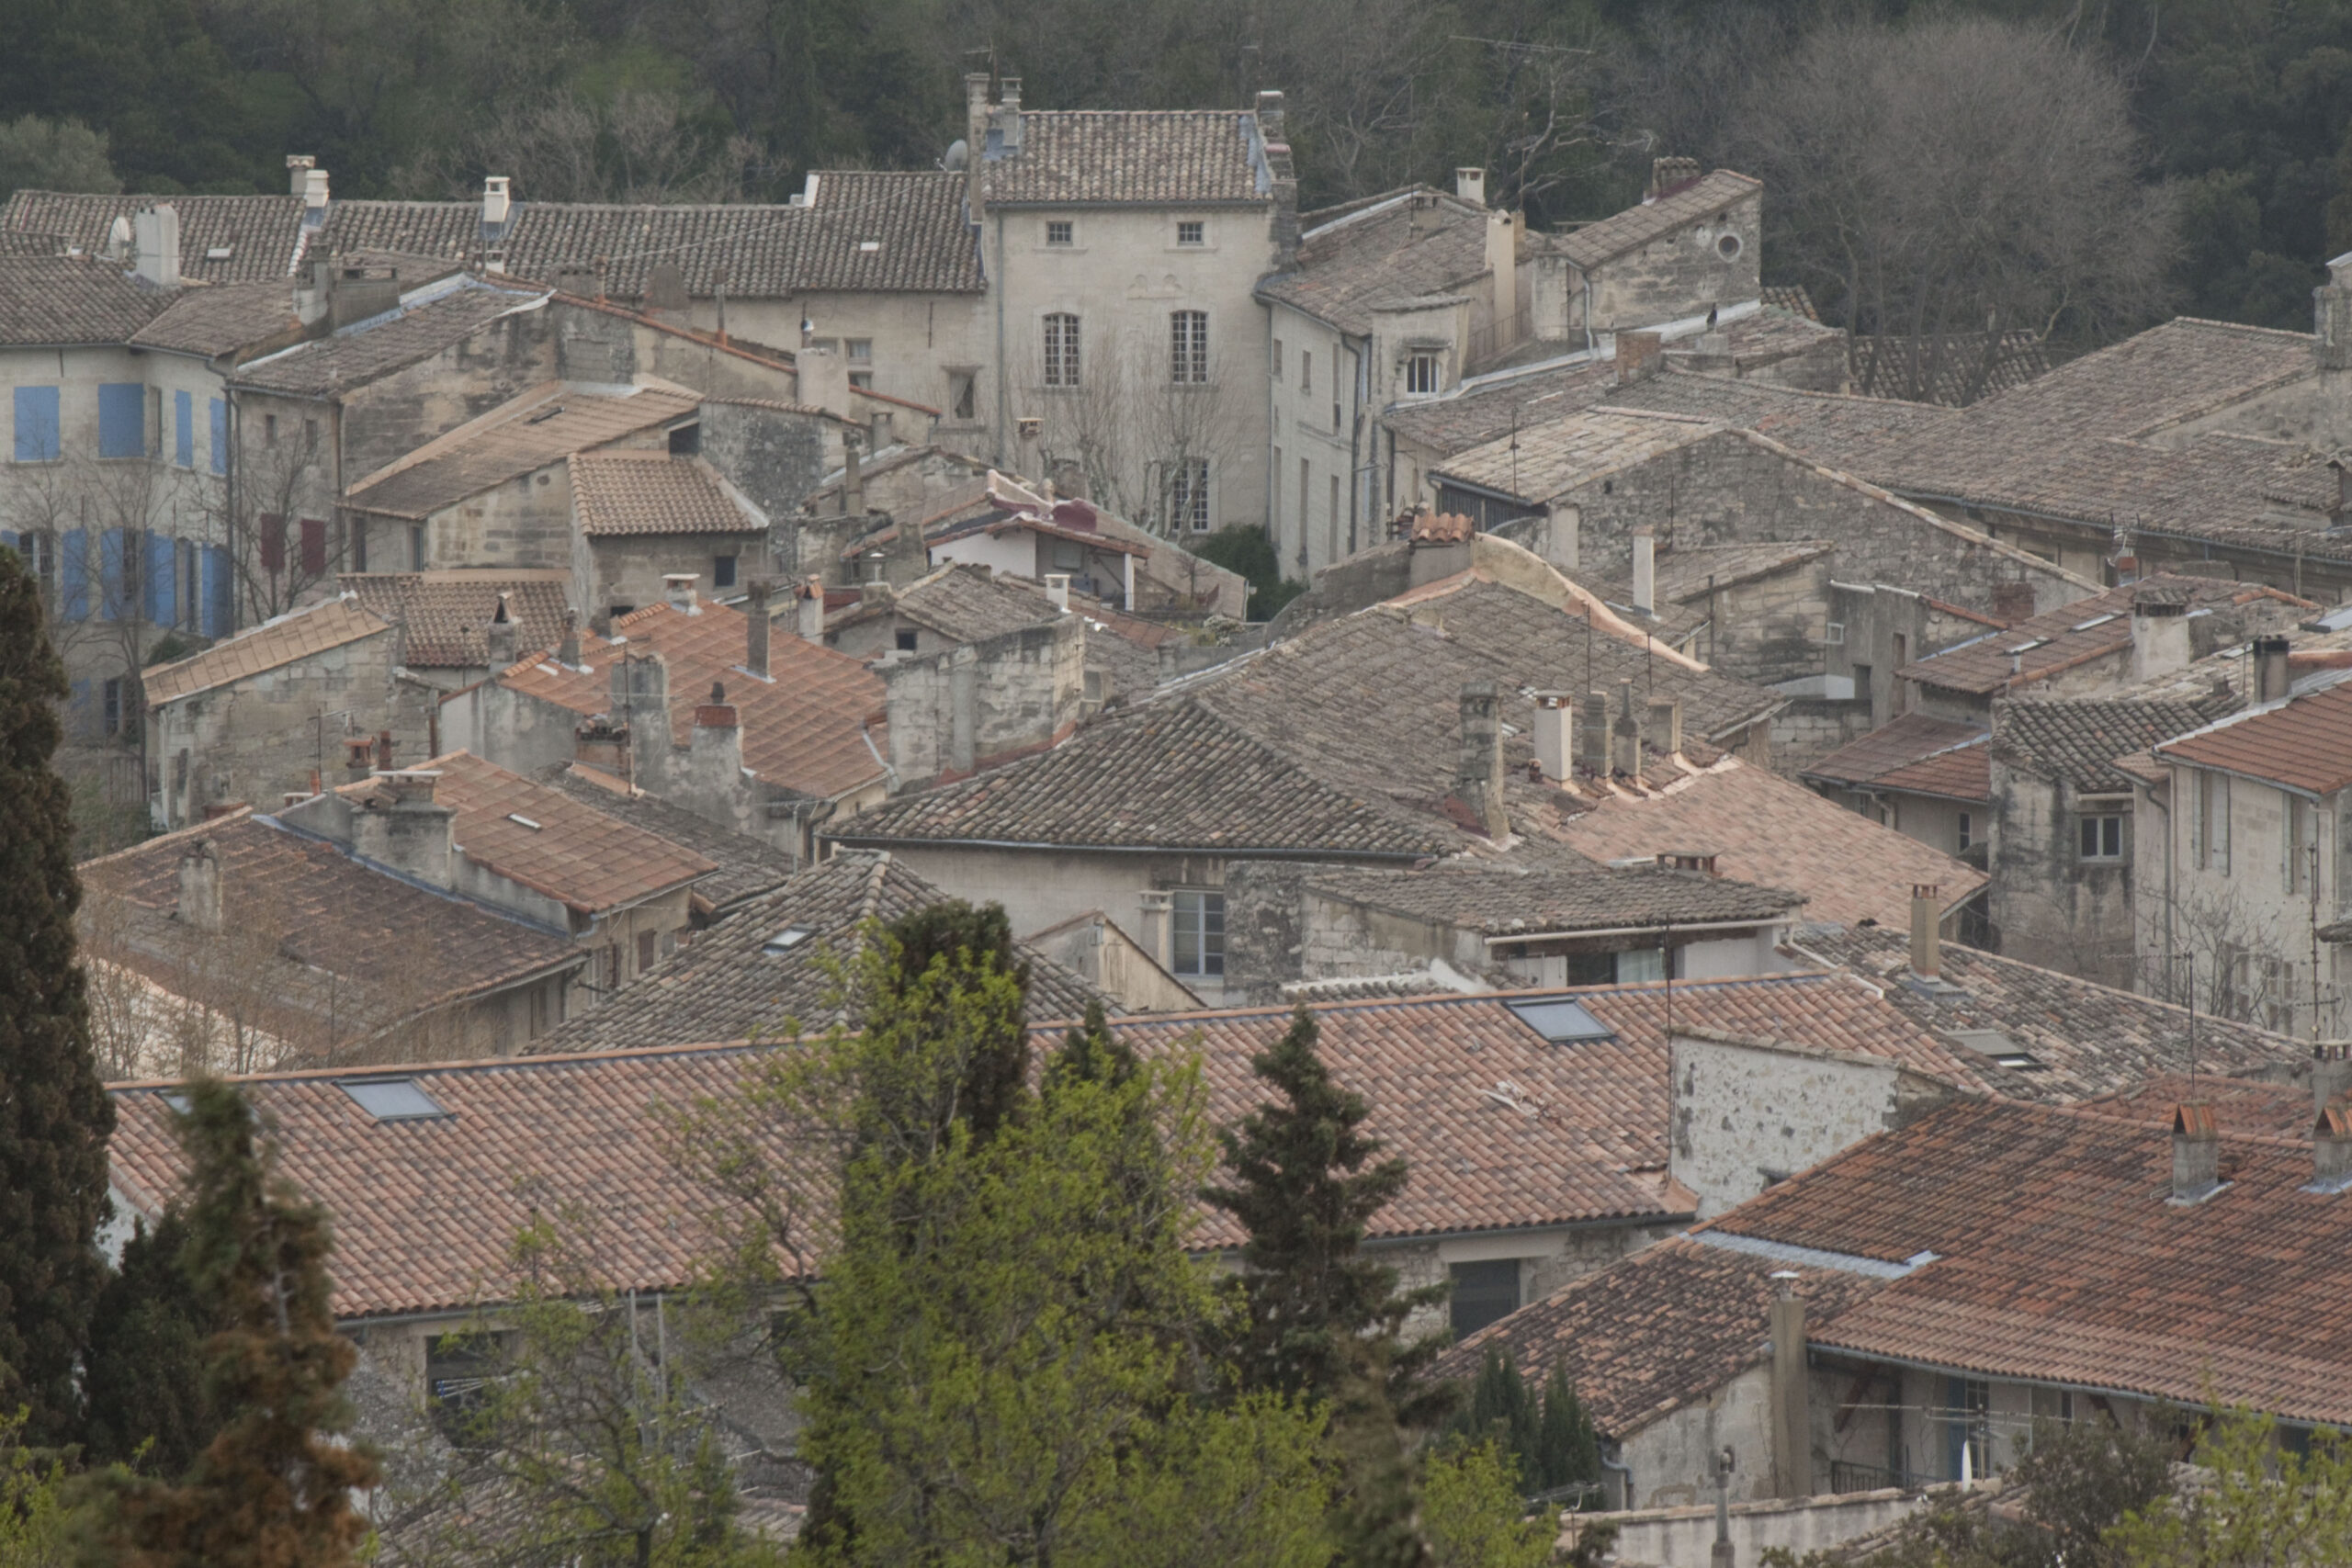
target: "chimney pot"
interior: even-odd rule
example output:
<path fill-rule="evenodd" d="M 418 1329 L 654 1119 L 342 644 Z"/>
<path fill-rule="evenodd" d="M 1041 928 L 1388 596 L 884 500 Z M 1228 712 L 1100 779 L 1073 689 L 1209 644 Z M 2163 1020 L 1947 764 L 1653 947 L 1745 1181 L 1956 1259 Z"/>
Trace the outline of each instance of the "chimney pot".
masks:
<path fill-rule="evenodd" d="M 316 164 L 316 155 L 289 154 L 285 156 L 285 164 L 289 175 L 289 194 L 300 197 L 306 193 L 307 175 Z"/>
<path fill-rule="evenodd" d="M 168 202 L 138 213 L 133 220 L 135 257 L 134 269 L 140 280 L 157 288 L 176 288 L 180 283 L 180 243 L 178 216 L 175 207 Z"/>
<path fill-rule="evenodd" d="M 579 631 L 579 616 L 577 609 L 568 605 L 563 612 L 563 631 L 557 653 L 558 662 L 569 668 L 580 668 L 582 656 Z"/>
<path fill-rule="evenodd" d="M 2218 1126 L 2211 1105 L 2203 1102 L 2184 1102 L 2177 1107 L 2173 1122 L 2172 1144 L 2173 1164 L 2171 1201 L 2182 1204 L 2199 1202 L 2220 1188 Z"/>
<path fill-rule="evenodd" d="M 1537 705 L 1533 734 L 1536 764 L 1542 780 L 1557 784 L 1568 781 L 1572 763 L 1573 696 L 1561 692 L 1539 692 L 1533 694 Z"/>
<path fill-rule="evenodd" d="M 663 576 L 664 590 L 668 604 L 674 609 L 687 615 L 698 614 L 697 573 L 670 573 Z"/>
<path fill-rule="evenodd" d="M 492 615 L 486 629 L 486 639 L 489 664 L 493 671 L 507 669 L 518 660 L 518 628 L 512 615 L 508 593 L 503 592 L 497 594 Z"/>
<path fill-rule="evenodd" d="M 2314 1185 L 2337 1190 L 2352 1185 L 2352 1107 L 2341 1102 L 2324 1107 L 2318 1115 L 2314 1130 Z"/>
<path fill-rule="evenodd" d="M 1045 580 L 1048 600 L 1059 612 L 1068 613 L 1069 593 L 1070 578 L 1069 574 L 1047 574 Z"/>
<path fill-rule="evenodd" d="M 1930 982 L 1940 980 L 1939 949 L 1941 915 L 1939 886 L 1914 884 L 1911 903 L 1911 968 L 1917 978 Z"/>
<path fill-rule="evenodd" d="M 770 676 L 772 623 L 769 612 L 772 586 L 762 579 L 752 582 L 747 587 L 745 610 L 747 636 L 745 670 L 757 679 L 767 680 Z"/>
<path fill-rule="evenodd" d="M 1482 207 L 1486 205 L 1486 170 L 1476 167 L 1457 167 L 1454 172 L 1457 197 L 1461 199 Z"/>
<path fill-rule="evenodd" d="M 2258 705 L 2284 699 L 2289 694 L 2290 680 L 2289 662 L 2290 641 L 2286 636 L 2271 635 L 2255 637 L 2252 644 L 2254 702 Z"/>
<path fill-rule="evenodd" d="M 379 771 L 389 771 L 392 768 L 394 750 L 392 734 L 388 728 L 379 732 L 375 747 L 376 767 Z"/>
<path fill-rule="evenodd" d="M 2193 658 L 2186 588 L 2160 582 L 2143 582 L 2135 592 L 2132 606 L 2132 675 L 2135 682 L 2144 682 L 2175 673 L 2187 667 Z"/>

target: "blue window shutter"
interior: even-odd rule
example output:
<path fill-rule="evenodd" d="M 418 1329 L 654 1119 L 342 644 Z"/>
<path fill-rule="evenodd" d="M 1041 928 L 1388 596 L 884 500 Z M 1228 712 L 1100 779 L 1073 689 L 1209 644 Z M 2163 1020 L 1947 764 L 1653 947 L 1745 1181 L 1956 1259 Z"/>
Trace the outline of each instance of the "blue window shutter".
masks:
<path fill-rule="evenodd" d="M 100 535 L 100 559 L 101 592 L 98 615 L 100 619 L 109 621 L 126 617 L 132 608 L 126 601 L 126 535 L 124 529 L 105 529 Z"/>
<path fill-rule="evenodd" d="M 229 434 L 228 409 L 224 399 L 210 399 L 209 404 L 211 447 L 211 469 L 215 475 L 225 475 L 228 470 Z"/>
<path fill-rule="evenodd" d="M 86 536 L 84 530 L 74 529 L 62 536 L 62 600 L 61 617 L 70 623 L 86 620 L 89 613 L 87 577 Z"/>
<path fill-rule="evenodd" d="M 169 626 L 175 623 L 177 551 L 175 539 L 153 533 L 145 536 L 145 567 L 142 574 L 146 620 L 156 626 Z"/>
<path fill-rule="evenodd" d="M 225 547 L 208 545 L 201 549 L 202 606 L 201 636 L 219 638 L 229 634 L 232 614 L 232 589 L 229 554 Z"/>
<path fill-rule="evenodd" d="M 60 456 L 59 390 L 58 387 L 17 387 L 14 393 L 14 455 L 17 461 L 52 461 Z"/>
<path fill-rule="evenodd" d="M 145 388 L 139 383 L 100 385 L 98 389 L 99 426 L 99 457 L 106 458 L 137 457 L 144 455 Z"/>
<path fill-rule="evenodd" d="M 195 437 L 192 409 L 193 400 L 189 391 L 178 390 L 174 393 L 175 457 L 175 464 L 183 468 L 194 467 Z"/>

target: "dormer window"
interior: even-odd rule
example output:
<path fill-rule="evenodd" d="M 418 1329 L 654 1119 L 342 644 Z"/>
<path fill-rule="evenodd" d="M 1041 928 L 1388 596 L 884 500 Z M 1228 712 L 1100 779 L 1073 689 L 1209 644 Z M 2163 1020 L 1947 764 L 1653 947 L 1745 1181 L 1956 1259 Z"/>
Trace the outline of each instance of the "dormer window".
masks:
<path fill-rule="evenodd" d="M 1408 359 L 1406 369 L 1406 391 L 1408 395 L 1434 395 L 1441 389 L 1442 375 L 1442 359 L 1436 352 L 1422 351 L 1413 353 Z"/>

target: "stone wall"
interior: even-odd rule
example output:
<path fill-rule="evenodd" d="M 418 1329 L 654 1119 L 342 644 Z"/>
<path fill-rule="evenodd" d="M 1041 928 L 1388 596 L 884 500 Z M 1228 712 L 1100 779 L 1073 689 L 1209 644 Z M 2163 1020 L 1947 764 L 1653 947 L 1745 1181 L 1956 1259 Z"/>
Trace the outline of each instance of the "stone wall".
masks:
<path fill-rule="evenodd" d="M 339 458 L 342 481 L 347 487 L 429 441 L 560 375 L 557 331 L 553 310 L 545 307 L 502 316 L 435 356 L 372 379 L 345 394 L 339 412 Z M 247 437 L 258 421 L 248 419 Z"/>
<path fill-rule="evenodd" d="M 1566 299 L 1572 331 L 1640 327 L 1703 313 L 1707 306 L 1756 299 L 1760 293 L 1762 192 L 1758 189 L 1731 203 L 1717 218 L 1713 216 L 1593 266 L 1587 276 L 1592 316 L 1585 321 L 1577 299 Z M 1725 256 L 1721 244 L 1727 235 L 1736 241 L 1736 254 Z"/>
<path fill-rule="evenodd" d="M 1684 600 L 1687 606 L 1706 612 L 1710 622 L 1695 652 L 1724 673 L 1761 685 L 1821 672 L 1825 627 L 1829 609 L 1832 555 L 1823 554 L 1785 570 Z"/>
<path fill-rule="evenodd" d="M 1075 729 L 1084 693 L 1085 635 L 1081 618 L 1071 615 L 931 656 L 903 659 L 884 667 L 892 764 L 904 786 L 964 776 L 1053 745 Z"/>
<path fill-rule="evenodd" d="M 1369 1244 L 1364 1250 L 1398 1272 L 1400 1289 L 1412 1290 L 1448 1280 L 1452 1264 L 1515 1258 L 1520 1266 L 1519 1301 L 1524 1306 L 1543 1300 L 1569 1283 L 1607 1268 L 1646 1247 L 1680 1232 L 1679 1224 L 1643 1225 L 1611 1222 L 1503 1233 L 1483 1233 L 1446 1238 Z M 1450 1322 L 1449 1307 L 1442 1302 L 1419 1310 L 1405 1325 L 1408 1337 L 1446 1330 Z"/>
<path fill-rule="evenodd" d="M 698 577 L 700 592 L 713 599 L 734 599 L 753 581 L 775 577 L 766 529 L 741 534 L 583 536 L 575 540 L 573 598 L 594 615 L 611 615 L 617 604 L 639 608 L 663 600 L 665 574 L 692 572 Z M 733 585 L 721 588 L 716 581 L 715 558 L 729 555 L 735 562 Z"/>
<path fill-rule="evenodd" d="M 704 403 L 700 414 L 700 455 L 775 521 L 797 513 L 804 498 L 818 485 L 839 457 L 840 433 L 831 421 L 818 416 L 719 401 Z M 824 569 L 810 565 L 801 574 Z"/>
<path fill-rule="evenodd" d="M 1929 1507 L 1929 1498 L 1920 1492 L 1887 1489 L 1784 1501 L 1753 1501 L 1733 1505 L 1728 1524 L 1735 1562 L 1756 1563 L 1768 1550 L 1781 1549 L 1800 1559 L 1898 1523 Z M 1634 1512 L 1566 1516 L 1564 1519 L 1563 1543 L 1572 1543 L 1577 1531 L 1596 1524 L 1613 1525 L 1617 1530 L 1614 1561 L 1623 1568 L 1702 1568 L 1710 1562 L 1716 1533 L 1712 1503 Z"/>

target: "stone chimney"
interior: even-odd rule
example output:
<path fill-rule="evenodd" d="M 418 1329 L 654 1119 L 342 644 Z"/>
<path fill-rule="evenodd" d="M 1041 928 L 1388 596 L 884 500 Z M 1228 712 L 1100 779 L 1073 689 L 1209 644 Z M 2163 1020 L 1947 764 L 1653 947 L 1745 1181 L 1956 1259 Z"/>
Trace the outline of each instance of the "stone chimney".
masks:
<path fill-rule="evenodd" d="M 1503 798 L 1503 758 L 1498 689 L 1493 681 L 1464 683 L 1459 696 L 1460 744 L 1454 795 L 1459 803 L 1475 814 L 1486 834 L 1500 840 L 1509 830 Z"/>
<path fill-rule="evenodd" d="M 1770 1385 L 1773 1438 L 1772 1471 L 1777 1496 L 1800 1499 L 1813 1495 L 1806 1303 L 1794 1290 L 1802 1276 L 1794 1270 L 1780 1270 L 1770 1276 L 1777 1291 L 1769 1313 L 1772 1359 Z"/>
<path fill-rule="evenodd" d="M 796 384 L 798 401 L 841 418 L 848 418 L 850 400 L 848 373 L 843 354 L 838 349 L 805 344 L 796 352 Z"/>
<path fill-rule="evenodd" d="M 2316 349 L 2318 367 L 2324 371 L 2341 370 L 2352 366 L 2352 252 L 2328 262 L 2328 282 L 2314 290 Z"/>
<path fill-rule="evenodd" d="M 289 194 L 299 197 L 305 194 L 307 175 L 316 166 L 316 155 L 298 154 L 288 154 L 284 161 L 289 175 Z"/>
<path fill-rule="evenodd" d="M 2031 618 L 2036 614 L 2034 591 L 2031 584 L 2021 581 L 1996 582 L 1991 592 L 1990 615 L 2007 626 Z"/>
<path fill-rule="evenodd" d="M 510 668 L 517 661 L 518 627 L 512 614 L 509 593 L 503 592 L 497 594 L 492 615 L 486 628 L 489 668 L 494 672 Z"/>
<path fill-rule="evenodd" d="M 579 615 L 576 609 L 568 605 L 563 612 L 562 635 L 557 651 L 557 662 L 568 668 L 578 669 L 581 665 L 581 646 L 579 633 Z"/>
<path fill-rule="evenodd" d="M 1702 172 L 1699 160 L 1685 156 L 1668 156 L 1653 159 L 1653 176 L 1645 196 L 1645 201 L 1654 201 L 1672 189 L 1699 179 Z"/>
<path fill-rule="evenodd" d="M 1655 619 L 1655 536 L 1652 528 L 1645 526 L 1634 529 L 1632 536 L 1632 590 L 1633 608 L 1644 617 Z"/>
<path fill-rule="evenodd" d="M 1619 385 L 1628 385 L 1645 379 L 1663 364 L 1663 340 L 1658 333 L 1620 331 L 1614 334 L 1614 357 Z"/>
<path fill-rule="evenodd" d="M 1494 344 L 1498 350 L 1516 345 L 1521 340 L 1519 329 L 1518 248 L 1519 226 L 1516 215 L 1507 210 L 1490 209 L 1485 224 L 1485 261 L 1492 279 L 1492 321 Z"/>
<path fill-rule="evenodd" d="M 625 654 L 610 665 L 609 726 L 628 735 L 628 762 L 620 772 L 639 787 L 662 788 L 672 748 L 667 666 L 661 653 L 650 652 L 636 656 Z"/>
<path fill-rule="evenodd" d="M 2352 1106 L 2337 1103 L 2322 1108 L 2317 1116 L 2314 1130 L 2313 1186 L 2331 1190 L 2340 1190 L 2352 1184 Z"/>
<path fill-rule="evenodd" d="M 860 431 L 849 430 L 842 434 L 843 459 L 843 476 L 842 489 L 842 512 L 846 516 L 862 515 L 865 510 L 862 466 L 862 436 Z"/>
<path fill-rule="evenodd" d="M 2172 1126 L 2172 1203 L 2181 1205 L 2194 1204 L 2213 1194 L 2220 1188 L 2218 1124 L 2211 1105 L 2203 1102 L 2183 1102 L 2177 1107 Z"/>
<path fill-rule="evenodd" d="M 802 640 L 821 646 L 824 638 L 825 596 L 821 578 L 812 575 L 796 590 L 797 633 Z"/>
<path fill-rule="evenodd" d="M 389 728 L 379 732 L 375 743 L 375 772 L 390 772 L 393 769 L 395 749 L 392 736 Z"/>
<path fill-rule="evenodd" d="M 1606 779 L 1610 773 L 1610 721 L 1607 699 L 1603 693 L 1587 692 L 1579 701 L 1577 717 L 1578 734 L 1576 755 L 1586 771 L 1597 778 Z"/>
<path fill-rule="evenodd" d="M 1535 759 L 1543 779 L 1556 785 L 1570 780 L 1572 764 L 1573 698 L 1569 694 L 1558 692 L 1538 692 L 1532 694 L 1537 705 L 1533 730 Z"/>
<path fill-rule="evenodd" d="M 666 573 L 662 579 L 666 600 L 672 608 L 683 614 L 692 615 L 700 614 L 697 590 L 698 573 Z"/>
<path fill-rule="evenodd" d="M 450 886 L 454 810 L 435 801 L 438 771 L 411 770 L 378 773 L 380 788 L 364 801 L 353 818 L 353 849 L 361 857 L 431 886 L 445 888 Z"/>
<path fill-rule="evenodd" d="M 1256 95 L 1256 120 L 1270 172 L 1273 207 L 1272 220 L 1272 267 L 1279 272 L 1295 266 L 1301 234 L 1297 189 L 1291 148 L 1287 141 L 1284 95 L 1279 90 L 1262 90 Z"/>
<path fill-rule="evenodd" d="M 1940 981 L 1940 890 L 1939 885 L 1915 884 L 1912 890 L 1910 968 L 1915 978 L 1932 984 Z"/>
<path fill-rule="evenodd" d="M 180 237 L 178 215 L 175 207 L 167 203 L 139 212 L 134 219 L 134 270 L 141 282 L 157 288 L 176 288 L 180 283 Z"/>
<path fill-rule="evenodd" d="M 1638 782 L 1642 773 L 1642 751 L 1639 725 L 1634 715 L 1633 683 L 1629 677 L 1619 682 L 1619 709 L 1611 728 L 1611 764 L 1613 773 Z"/>
<path fill-rule="evenodd" d="M 1459 167 L 1453 170 L 1457 197 L 1464 201 L 1482 207 L 1487 205 L 1485 168 Z"/>
<path fill-rule="evenodd" d="M 1022 79 L 1016 76 L 1003 76 L 1000 82 L 997 105 L 990 116 L 990 125 L 1003 156 L 1016 155 L 1022 151 L 1023 131 L 1021 103 Z"/>
<path fill-rule="evenodd" d="M 1069 610 L 1070 578 L 1069 574 L 1047 574 L 1045 579 L 1047 598 L 1058 612 L 1067 614 Z"/>
<path fill-rule="evenodd" d="M 983 175 L 988 125 L 989 76 L 986 72 L 967 73 L 964 78 L 967 92 L 966 157 L 966 197 L 968 220 L 977 228 L 984 218 Z"/>
<path fill-rule="evenodd" d="M 368 737 L 346 737 L 344 742 L 345 752 L 345 771 L 346 782 L 362 782 L 373 773 L 374 742 Z"/>
<path fill-rule="evenodd" d="M 199 838 L 190 842 L 184 851 L 178 865 L 177 915 L 181 922 L 191 929 L 209 931 L 220 930 L 223 920 L 222 874 L 217 848 L 210 840 Z"/>
<path fill-rule="evenodd" d="M 1645 739 L 1650 749 L 1666 757 L 1679 757 L 1682 749 L 1682 707 L 1680 697 L 1651 698 L 1647 704 Z"/>
<path fill-rule="evenodd" d="M 2185 586 L 2164 583 L 2143 583 L 2136 591 L 2132 605 L 2132 678 L 2135 682 L 2163 677 L 2185 669 L 2192 660 L 2191 635 L 2188 618 L 2188 591 Z"/>
<path fill-rule="evenodd" d="M 770 679 L 771 624 L 768 608 L 772 587 L 764 581 L 754 581 L 748 585 L 744 608 L 746 622 L 746 655 L 743 669 L 753 677 L 762 680 Z"/>
<path fill-rule="evenodd" d="M 2282 700 L 2288 695 L 2290 682 L 2289 660 L 2291 646 L 2289 637 L 2279 635 L 2267 635 L 2253 638 L 2251 653 L 2253 667 L 2252 701 L 2258 705 Z"/>
<path fill-rule="evenodd" d="M 2342 1042 L 2316 1044 L 2313 1049 L 2312 1083 L 2314 1111 L 2323 1111 L 2352 1092 L 2352 1044 Z"/>

